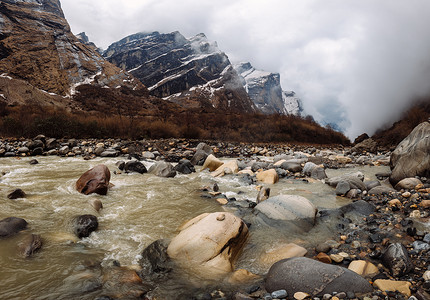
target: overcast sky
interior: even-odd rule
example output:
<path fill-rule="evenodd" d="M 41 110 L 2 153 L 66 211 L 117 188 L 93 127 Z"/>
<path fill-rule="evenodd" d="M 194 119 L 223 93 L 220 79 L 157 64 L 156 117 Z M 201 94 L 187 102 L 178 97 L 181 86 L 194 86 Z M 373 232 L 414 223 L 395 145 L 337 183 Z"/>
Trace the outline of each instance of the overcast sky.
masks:
<path fill-rule="evenodd" d="M 371 134 L 378 128 L 392 121 L 404 111 L 413 98 L 430 93 L 430 0 L 245 0 L 82 0 L 61 0 L 63 10 L 74 34 L 85 31 L 91 40 L 103 48 L 128 35 L 142 31 L 172 32 L 178 30 L 187 38 L 202 32 L 212 41 L 217 41 L 219 48 L 227 54 L 232 62 L 249 61 L 258 69 L 281 73 L 281 82 L 284 90 L 294 90 L 303 101 L 305 112 L 314 116 L 319 122 L 333 122 L 342 126 L 349 137 L 353 138 L 364 132 Z"/>

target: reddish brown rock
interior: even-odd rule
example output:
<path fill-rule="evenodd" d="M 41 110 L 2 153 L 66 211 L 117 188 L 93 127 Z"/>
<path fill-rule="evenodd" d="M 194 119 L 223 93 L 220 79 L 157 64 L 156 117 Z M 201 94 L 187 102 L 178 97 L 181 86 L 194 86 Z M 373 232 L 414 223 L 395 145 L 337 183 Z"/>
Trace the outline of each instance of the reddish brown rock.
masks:
<path fill-rule="evenodd" d="M 84 173 L 76 182 L 76 187 L 77 191 L 86 195 L 93 193 L 96 193 L 102 195 L 106 195 L 109 186 L 110 176 L 110 172 L 108 168 L 104 165 L 98 165 Z"/>

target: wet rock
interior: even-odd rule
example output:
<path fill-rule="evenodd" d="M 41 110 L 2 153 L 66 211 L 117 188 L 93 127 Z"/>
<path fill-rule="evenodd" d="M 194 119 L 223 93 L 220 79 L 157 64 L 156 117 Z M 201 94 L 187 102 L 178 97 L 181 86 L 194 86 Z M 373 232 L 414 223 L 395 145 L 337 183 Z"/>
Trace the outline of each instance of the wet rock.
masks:
<path fill-rule="evenodd" d="M 98 165 L 93 168 L 87 171 L 77 180 L 76 184 L 76 188 L 78 192 L 88 195 L 92 193 L 96 193 L 102 195 L 106 195 L 109 187 L 110 176 L 110 172 L 108 168 L 104 165 Z"/>
<path fill-rule="evenodd" d="M 150 277 L 151 278 L 161 278 L 168 274 L 172 270 L 174 266 L 172 262 L 167 254 L 168 240 L 157 240 L 146 247 L 143 251 L 141 255 L 141 259 L 139 260 L 139 264 L 143 269 L 139 272 L 139 276 L 143 279 Z"/>
<path fill-rule="evenodd" d="M 364 182 L 366 187 L 366 190 L 369 191 L 373 188 L 380 186 L 381 186 L 381 183 L 379 181 L 375 180 L 373 181 L 368 181 Z"/>
<path fill-rule="evenodd" d="M 46 150 L 52 150 L 58 147 L 58 143 L 56 139 L 54 138 L 48 138 L 50 139 L 46 140 L 45 146 Z"/>
<path fill-rule="evenodd" d="M 174 168 L 178 173 L 185 174 L 190 174 L 195 172 L 195 169 L 193 165 L 189 160 L 185 159 L 181 159 L 178 163 Z"/>
<path fill-rule="evenodd" d="M 119 154 L 117 150 L 113 149 L 106 149 L 108 150 L 104 150 L 101 154 L 100 152 L 100 157 L 115 157 L 119 155 L 117 154 Z"/>
<path fill-rule="evenodd" d="M 145 166 L 142 162 L 135 160 L 130 160 L 132 161 L 127 161 L 124 166 L 124 171 L 127 172 L 134 172 L 142 174 L 147 173 L 147 170 Z"/>
<path fill-rule="evenodd" d="M 209 169 L 210 173 L 214 171 L 224 164 L 223 162 L 214 156 L 215 155 L 209 154 L 211 155 L 208 155 L 202 167 L 201 171 L 206 170 L 204 169 Z"/>
<path fill-rule="evenodd" d="M 280 299 L 287 298 L 288 296 L 288 294 L 286 290 L 277 290 L 279 291 L 275 291 L 271 293 L 271 297 L 275 299 Z"/>
<path fill-rule="evenodd" d="M 398 243 L 394 243 L 389 245 L 382 256 L 382 262 L 390 271 L 393 276 L 398 277 L 409 273 L 413 268 L 411 260 L 406 249 L 402 244 Z"/>
<path fill-rule="evenodd" d="M 332 248 L 328 243 L 324 242 L 319 244 L 315 247 L 315 251 L 318 253 L 328 253 L 331 249 Z"/>
<path fill-rule="evenodd" d="M 302 166 L 298 163 L 285 161 L 280 166 L 282 169 L 287 170 L 294 173 L 303 171 L 302 170 Z"/>
<path fill-rule="evenodd" d="M 257 204 L 268 199 L 270 195 L 270 188 L 265 187 L 261 187 L 261 188 L 258 193 L 256 201 Z"/>
<path fill-rule="evenodd" d="M 31 155 L 35 156 L 42 155 L 43 153 L 43 148 L 39 147 L 37 148 L 36 148 L 31 151 Z"/>
<path fill-rule="evenodd" d="M 390 280 L 376 279 L 374 283 L 375 287 L 381 290 L 382 291 L 393 291 L 393 292 L 397 291 L 409 297 L 411 296 L 411 290 L 410 292 L 411 283 L 407 281 L 398 281 Z"/>
<path fill-rule="evenodd" d="M 414 129 L 396 148 L 391 155 L 390 162 L 390 166 L 392 170 L 392 173 L 390 177 L 390 181 L 393 186 L 403 179 L 418 176 L 430 177 L 430 121 L 425 121 L 414 128 Z"/>
<path fill-rule="evenodd" d="M 341 213 L 346 214 L 360 215 L 367 216 L 373 213 L 376 209 L 374 205 L 363 200 L 359 200 L 341 207 L 339 210 Z"/>
<path fill-rule="evenodd" d="M 123 161 L 119 161 L 114 164 L 118 167 L 119 170 L 123 171 L 125 167 L 125 162 Z"/>
<path fill-rule="evenodd" d="M 324 168 L 319 166 L 316 167 L 318 168 L 314 168 L 311 172 L 310 177 L 311 175 L 311 178 L 319 180 L 323 180 L 323 179 L 327 178 L 327 176 Z"/>
<path fill-rule="evenodd" d="M 64 146 L 58 149 L 58 154 L 62 155 L 63 156 L 69 153 L 70 149 L 68 146 Z"/>
<path fill-rule="evenodd" d="M 321 296 L 327 293 L 340 292 L 346 292 L 351 291 L 355 293 L 364 293 L 373 291 L 372 286 L 363 278 L 354 272 L 338 266 L 330 265 L 307 258 L 293 258 L 280 261 L 274 264 L 270 269 L 266 277 L 265 283 L 265 287 L 268 292 L 272 292 L 278 290 L 285 289 L 289 295 L 294 295 L 296 292 L 305 291 L 312 296 Z"/>
<path fill-rule="evenodd" d="M 218 177 L 223 176 L 227 174 L 234 174 L 238 173 L 239 170 L 238 165 L 236 160 L 232 160 L 225 163 L 224 163 L 220 166 L 214 171 L 210 174 L 214 177 Z"/>
<path fill-rule="evenodd" d="M 0 237 L 5 237 L 18 233 L 18 232 L 23 230 L 27 227 L 27 223 L 24 219 L 15 217 L 9 217 L 0 221 Z"/>
<path fill-rule="evenodd" d="M 213 154 L 213 151 L 211 147 L 204 143 L 200 143 L 197 147 L 194 155 L 191 160 L 191 163 L 194 165 L 202 165 L 205 161 L 207 157 L 211 154 Z"/>
<path fill-rule="evenodd" d="M 279 177 L 276 171 L 277 170 L 271 169 L 270 170 L 264 171 L 257 173 L 256 177 L 258 181 L 262 182 L 266 184 L 274 184 L 278 182 L 279 181 Z"/>
<path fill-rule="evenodd" d="M 351 189 L 350 184 L 346 181 L 340 181 L 336 186 L 336 195 L 340 195 L 339 196 L 347 194 L 350 189 Z"/>
<path fill-rule="evenodd" d="M 142 157 L 145 159 L 155 159 L 156 157 L 154 153 L 147 151 L 142 153 Z"/>
<path fill-rule="evenodd" d="M 279 196 L 272 197 L 258 204 L 255 208 L 256 211 L 263 214 L 269 219 L 283 221 L 292 221 L 299 226 L 308 229 L 314 225 L 317 212 L 317 208 L 306 198 L 296 195 L 277 195 Z"/>
<path fill-rule="evenodd" d="M 25 198 L 26 197 L 26 193 L 21 189 L 15 189 L 14 191 L 10 192 L 7 196 L 8 199 L 12 199 L 12 200 L 21 198 Z"/>
<path fill-rule="evenodd" d="M 98 212 L 103 208 L 103 206 L 102 201 L 99 199 L 91 199 L 93 200 L 89 200 L 90 205 Z"/>
<path fill-rule="evenodd" d="M 229 276 L 228 282 L 231 284 L 237 285 L 240 284 L 249 283 L 256 280 L 260 278 L 261 277 L 257 275 L 252 273 L 247 270 L 243 269 L 239 269 L 235 271 L 234 271 L 230 277 Z"/>
<path fill-rule="evenodd" d="M 271 266 L 272 265 L 276 262 L 281 260 L 284 259 L 296 257 L 302 257 L 306 255 L 307 251 L 306 249 L 300 246 L 293 243 L 278 246 L 274 249 L 272 249 L 263 254 L 260 258 L 260 262 L 265 265 Z"/>
<path fill-rule="evenodd" d="M 417 185 L 422 184 L 421 180 L 420 180 L 416 178 L 404 178 L 395 185 L 395 189 L 397 190 L 406 189 L 414 189 Z"/>
<path fill-rule="evenodd" d="M 242 220 L 230 213 L 224 212 L 220 213 L 203 214 L 189 221 L 180 228 L 180 232 L 177 236 L 173 238 L 167 249 L 169 257 L 187 266 L 192 265 L 199 268 L 204 276 L 213 277 L 233 271 L 233 264 L 241 250 L 248 236 L 248 229 L 246 225 Z M 217 220 L 223 215 L 224 220 Z"/>
<path fill-rule="evenodd" d="M 38 159 L 34 159 L 30 160 L 29 164 L 31 165 L 35 165 L 39 163 L 37 160 Z"/>
<path fill-rule="evenodd" d="M 176 172 L 171 164 L 167 162 L 162 161 L 158 161 L 160 162 L 157 162 L 149 168 L 148 173 L 150 173 L 160 177 L 171 178 L 176 176 Z"/>
<path fill-rule="evenodd" d="M 98 226 L 98 220 L 96 216 L 92 215 L 80 215 L 82 216 L 77 216 L 73 221 L 73 228 L 74 232 L 79 238 L 88 237 L 93 231 L 97 230 Z"/>
<path fill-rule="evenodd" d="M 361 172 L 354 172 L 356 173 L 351 173 L 343 175 L 344 176 L 339 176 L 326 179 L 326 183 L 333 187 L 337 186 L 339 182 L 344 181 L 349 183 L 351 189 L 352 188 L 363 190 L 366 190 L 366 187 L 363 182 L 364 176 Z"/>
<path fill-rule="evenodd" d="M 318 253 L 315 257 L 315 259 L 319 261 L 324 263 L 331 264 L 332 262 L 332 261 L 329 255 L 328 255 L 325 253 L 322 252 Z"/>
<path fill-rule="evenodd" d="M 368 191 L 369 196 L 370 195 L 379 195 L 391 193 L 396 191 L 392 188 L 385 186 L 377 186 Z"/>
<path fill-rule="evenodd" d="M 17 152 L 20 154 L 25 154 L 29 152 L 30 151 L 28 147 L 19 147 Z"/>
<path fill-rule="evenodd" d="M 19 250 L 21 254 L 25 257 L 29 257 L 31 256 L 42 247 L 42 240 L 40 235 L 33 234 L 26 236 L 19 244 Z"/>

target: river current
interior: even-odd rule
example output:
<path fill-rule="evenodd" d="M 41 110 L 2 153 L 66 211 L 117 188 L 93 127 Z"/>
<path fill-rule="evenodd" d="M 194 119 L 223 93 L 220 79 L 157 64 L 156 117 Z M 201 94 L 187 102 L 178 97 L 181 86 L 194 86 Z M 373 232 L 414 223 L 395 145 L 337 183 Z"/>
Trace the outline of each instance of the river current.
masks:
<path fill-rule="evenodd" d="M 120 173 L 115 164 L 121 158 L 100 158 L 87 161 L 80 158 L 47 157 L 38 157 L 39 164 L 29 165 L 30 158 L 1 158 L 0 163 L 0 219 L 12 216 L 24 218 L 28 223 L 28 229 L 12 237 L 0 239 L 0 299 L 71 299 L 75 298 L 92 299 L 104 293 L 103 287 L 90 292 L 86 296 L 78 293 L 85 289 L 84 280 L 90 266 L 97 263 L 106 264 L 114 260 L 125 266 L 136 265 L 143 249 L 155 240 L 174 237 L 178 227 L 186 221 L 200 214 L 226 210 L 235 212 L 234 208 L 222 206 L 212 199 L 202 197 L 201 188 L 218 183 L 221 193 L 238 201 L 247 199 L 255 201 L 258 192 L 255 185 L 249 185 L 232 175 L 214 179 L 207 170 L 189 175 L 178 175 L 174 178 L 161 178 L 150 174 Z M 236 266 L 264 276 L 268 267 L 259 263 L 259 256 L 280 244 L 293 243 L 308 247 L 316 242 L 334 238 L 328 226 L 320 226 L 305 234 L 289 233 L 282 229 L 253 224 L 250 229 L 250 237 Z M 279 183 L 271 186 L 271 195 L 294 194 L 306 197 L 320 209 L 331 209 L 350 203 L 349 199 L 335 196 L 334 189 L 319 181 L 312 180 L 308 182 L 301 180 L 281 179 Z M 94 195 L 82 195 L 75 190 L 75 182 L 85 171 L 101 163 L 107 165 L 111 172 L 112 187 L 106 196 Z M 93 214 L 98 217 L 99 229 L 80 241 L 73 235 L 71 221 L 76 215 Z M 17 244 L 29 233 L 40 234 L 43 240 L 43 247 L 30 258 L 24 258 L 17 250 Z M 326 170 L 329 177 L 359 170 L 363 172 L 368 180 L 375 180 L 374 173 L 387 171 L 388 167 L 374 167 L 364 166 L 350 169 Z M 26 198 L 9 200 L 6 194 L 19 187 L 27 194 Z M 88 202 L 98 198 L 103 202 L 104 207 L 98 214 Z M 161 287 L 157 287 L 160 295 L 172 295 Z M 153 162 L 143 162 L 148 169 Z"/>

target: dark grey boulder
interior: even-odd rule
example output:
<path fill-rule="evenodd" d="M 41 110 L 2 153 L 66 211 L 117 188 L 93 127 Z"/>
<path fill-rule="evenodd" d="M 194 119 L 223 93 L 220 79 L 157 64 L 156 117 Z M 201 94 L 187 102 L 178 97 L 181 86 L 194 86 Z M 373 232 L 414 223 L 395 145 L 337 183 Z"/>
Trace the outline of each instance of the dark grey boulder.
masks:
<path fill-rule="evenodd" d="M 147 173 L 147 170 L 145 166 L 142 162 L 135 160 L 131 160 L 133 161 L 127 161 L 124 166 L 124 171 L 127 172 L 134 172 L 142 174 Z"/>
<path fill-rule="evenodd" d="M 26 193 L 21 189 L 15 189 L 14 191 L 10 192 L 7 196 L 8 199 L 12 199 L 13 201 L 13 199 L 24 198 L 26 197 Z"/>
<path fill-rule="evenodd" d="M 0 221 L 0 237 L 5 237 L 18 233 L 18 232 L 23 230 L 27 227 L 27 223 L 24 219 L 15 217 L 9 217 Z"/>
<path fill-rule="evenodd" d="M 191 163 L 194 165 L 203 165 L 203 164 L 206 159 L 208 155 L 213 154 L 213 151 L 211 147 L 204 143 L 199 143 L 197 147 L 196 146 L 196 151 L 194 155 L 191 160 Z"/>
<path fill-rule="evenodd" d="M 44 143 L 40 140 L 32 140 L 34 141 L 30 141 L 27 145 L 27 147 L 31 150 L 33 150 L 37 148 L 42 148 L 42 150 L 45 146 Z"/>
<path fill-rule="evenodd" d="M 318 166 L 312 170 L 310 176 L 310 177 L 314 179 L 321 180 L 327 178 L 327 176 L 324 168 Z"/>
<path fill-rule="evenodd" d="M 282 169 L 287 170 L 291 172 L 300 172 L 302 171 L 302 167 L 299 163 L 291 162 L 285 161 L 287 162 L 283 162 L 280 166 Z"/>
<path fill-rule="evenodd" d="M 79 238 L 88 237 L 93 231 L 97 230 L 98 226 L 98 220 L 96 216 L 92 215 L 81 215 L 74 218 L 73 223 L 73 228 L 74 232 Z"/>
<path fill-rule="evenodd" d="M 185 159 L 181 159 L 178 163 L 174 168 L 175 171 L 182 174 L 190 174 L 195 172 L 195 169 L 193 165 L 189 160 Z"/>
<path fill-rule="evenodd" d="M 164 276 L 171 271 L 173 267 L 173 263 L 169 257 L 167 253 L 167 249 L 169 242 L 166 240 L 162 239 L 154 242 L 148 246 L 144 249 L 141 255 L 141 259 L 139 260 L 139 264 L 143 269 L 138 273 L 141 278 L 146 279 L 149 277 L 155 278 L 159 278 Z"/>
<path fill-rule="evenodd" d="M 51 138 L 46 141 L 45 146 L 46 150 L 50 150 L 55 149 L 58 145 L 58 143 L 56 139 L 55 138 Z"/>
<path fill-rule="evenodd" d="M 359 200 L 341 207 L 339 210 L 342 214 L 352 214 L 357 215 L 357 214 L 361 215 L 368 216 L 373 213 L 376 209 L 374 205 L 370 203 L 363 200 Z"/>
<path fill-rule="evenodd" d="M 42 147 L 38 147 L 34 149 L 31 151 L 31 153 L 33 156 L 42 155 L 43 153 L 43 149 Z"/>
<path fill-rule="evenodd" d="M 391 184 L 394 186 L 401 180 L 405 178 L 409 178 L 417 176 L 424 177 L 430 177 L 430 121 L 425 121 L 414 128 L 414 129 L 396 148 L 392 153 L 390 159 L 390 165 L 392 172 L 390 179 Z"/>
<path fill-rule="evenodd" d="M 413 265 L 406 248 L 402 244 L 398 243 L 394 243 L 389 245 L 382 256 L 382 263 L 389 269 L 391 274 L 396 277 L 399 277 L 409 273 L 413 269 Z"/>
<path fill-rule="evenodd" d="M 364 182 L 367 190 L 369 191 L 373 188 L 379 186 L 381 186 L 381 183 L 379 181 L 375 180 L 373 181 L 368 181 Z"/>
<path fill-rule="evenodd" d="M 125 162 L 123 161 L 119 161 L 114 164 L 118 167 L 119 170 L 123 171 L 125 167 Z"/>
<path fill-rule="evenodd" d="M 346 181 L 340 181 L 336 186 L 336 195 L 340 195 L 339 196 L 347 194 L 348 192 L 351 188 L 350 184 Z"/>
<path fill-rule="evenodd" d="M 297 292 L 305 292 L 314 297 L 329 294 L 344 292 L 363 293 L 373 292 L 373 288 L 368 281 L 356 273 L 345 268 L 333 265 L 326 264 L 309 258 L 301 257 L 297 258 L 286 259 L 276 262 L 270 269 L 265 280 L 265 288 L 270 293 L 279 290 L 286 290 L 289 295 L 293 295 Z"/>
<path fill-rule="evenodd" d="M 39 163 L 36 159 L 31 159 L 33 160 L 30 160 L 29 164 L 31 165 L 35 165 Z"/>
<path fill-rule="evenodd" d="M 176 176 L 176 172 L 171 164 L 167 162 L 161 161 L 159 162 L 157 162 L 149 168 L 148 172 L 157 176 L 162 177 L 174 177 Z"/>

